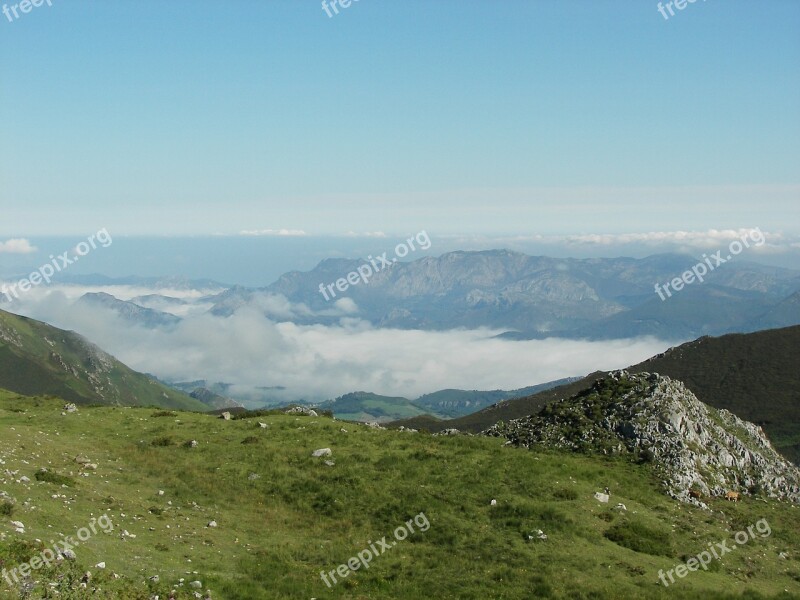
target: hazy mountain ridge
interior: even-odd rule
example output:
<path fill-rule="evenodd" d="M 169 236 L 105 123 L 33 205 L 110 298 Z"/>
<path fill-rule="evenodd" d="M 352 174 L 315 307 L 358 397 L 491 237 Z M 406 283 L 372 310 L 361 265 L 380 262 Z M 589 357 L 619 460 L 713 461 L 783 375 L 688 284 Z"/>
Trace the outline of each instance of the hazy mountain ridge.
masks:
<path fill-rule="evenodd" d="M 568 337 L 609 338 L 651 334 L 671 339 L 752 329 L 757 319 L 777 307 L 800 288 L 800 272 L 741 261 L 728 263 L 708 274 L 704 283 L 695 283 L 662 302 L 653 287 L 675 278 L 698 262 L 689 255 L 663 254 L 640 259 L 624 258 L 562 259 L 527 255 L 506 250 L 472 252 L 460 251 L 396 264 L 373 275 L 366 284 L 360 282 L 332 299 L 351 298 L 359 308 L 358 316 L 382 327 L 437 329 L 481 326 L 519 330 L 511 337 L 532 338 L 553 335 Z M 334 323 L 339 316 L 323 314 L 332 307 L 321 295 L 318 286 L 333 283 L 365 262 L 361 260 L 333 259 L 324 261 L 309 272 L 290 272 L 262 290 L 230 289 L 219 296 L 214 314 L 228 314 L 260 293 L 277 293 L 307 308 L 308 314 L 296 316 L 298 322 Z M 800 323 L 800 308 L 792 304 L 775 315 L 782 326 Z M 712 302 L 725 304 L 725 309 L 716 314 L 695 311 Z"/>
<path fill-rule="evenodd" d="M 111 310 L 128 322 L 148 328 L 163 327 L 170 327 L 180 322 L 180 318 L 169 313 L 142 306 L 132 301 L 123 301 L 107 293 L 99 292 L 85 294 L 78 300 L 79 304 L 91 307 L 100 307 Z"/>
<path fill-rule="evenodd" d="M 318 287 L 333 284 L 366 263 L 359 259 L 325 259 L 309 272 L 290 271 L 265 288 L 250 288 L 237 285 L 201 298 L 178 299 L 156 293 L 137 296 L 125 304 L 105 303 L 130 321 L 150 328 L 162 322 L 167 326 L 189 310 L 227 317 L 246 306 L 277 322 L 288 321 L 303 325 L 339 325 L 343 316 L 363 319 L 378 327 L 437 331 L 458 328 L 488 328 L 507 331 L 500 336 L 507 339 L 541 339 L 549 337 L 600 340 L 648 336 L 678 341 L 699 337 L 800 324 L 800 272 L 736 260 L 711 271 L 704 282 L 696 282 L 662 301 L 653 287 L 671 280 L 697 263 L 697 258 L 678 254 L 659 254 L 640 259 L 623 258 L 566 259 L 527 255 L 506 250 L 454 252 L 397 263 L 372 275 L 366 284 L 360 281 L 326 301 Z M 164 278 L 152 280 L 153 284 L 193 289 L 205 294 L 214 282 Z M 120 278 L 117 282 L 135 281 L 143 284 L 148 278 Z M 140 306 L 146 312 L 139 312 L 129 304 Z"/>

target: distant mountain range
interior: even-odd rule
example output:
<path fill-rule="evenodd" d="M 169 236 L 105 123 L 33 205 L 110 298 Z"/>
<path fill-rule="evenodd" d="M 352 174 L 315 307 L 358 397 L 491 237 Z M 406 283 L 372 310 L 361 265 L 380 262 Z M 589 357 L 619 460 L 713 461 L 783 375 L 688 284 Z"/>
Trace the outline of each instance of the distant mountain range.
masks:
<path fill-rule="evenodd" d="M 305 405 L 331 412 L 336 417 L 345 420 L 369 422 L 384 422 L 424 415 L 445 419 L 467 415 L 499 401 L 528 395 L 580 379 L 573 377 L 513 390 L 471 390 L 449 389 L 441 390 L 412 399 L 382 395 L 363 391 L 352 392 L 323 402 L 309 402 L 298 399 L 289 401 L 277 399 L 274 395 L 277 390 L 273 388 L 248 389 L 243 391 L 230 384 L 200 380 L 165 384 L 189 394 L 215 409 L 246 406 L 250 409 L 268 409 L 292 405 Z"/>
<path fill-rule="evenodd" d="M 613 339 L 649 335 L 663 339 L 680 340 L 800 324 L 800 271 L 759 265 L 740 258 L 711 271 L 703 282 L 695 282 L 662 301 L 654 286 L 671 280 L 696 264 L 698 259 L 688 255 L 660 254 L 641 259 L 625 258 L 572 259 L 529 256 L 504 249 L 478 252 L 454 252 L 404 263 L 398 262 L 372 276 L 367 283 L 360 282 L 326 302 L 319 285 L 337 281 L 364 264 L 364 260 L 327 259 L 309 272 L 289 272 L 265 288 L 232 287 L 204 299 L 213 315 L 226 316 L 249 304 L 266 311 L 260 298 L 281 294 L 297 308 L 292 314 L 265 312 L 270 318 L 304 324 L 336 324 L 344 316 L 356 316 L 378 327 L 432 330 L 485 327 L 507 331 L 502 336 L 513 340 L 552 337 L 591 339 Z M 170 312 L 170 299 L 154 295 L 130 301 L 144 308 Z M 136 317 L 146 326 L 167 317 L 146 313 Z M 337 306 L 335 301 L 347 298 L 352 302 Z M 117 310 L 132 316 L 130 309 L 117 306 Z"/>
<path fill-rule="evenodd" d="M 132 370 L 78 334 L 53 327 L 44 323 L 0 310 L 0 388 L 26 395 L 53 395 L 75 403 L 137 406 L 155 406 L 200 411 L 209 410 L 202 402 L 162 384 L 150 377 Z"/>
<path fill-rule="evenodd" d="M 580 379 L 576 377 L 557 380 L 516 390 L 491 390 L 487 391 L 475 390 L 446 389 L 423 395 L 413 401 L 403 397 L 392 397 L 366 392 L 358 392 L 350 393 L 316 405 L 321 409 L 330 411 L 338 418 L 357 421 L 372 421 L 383 422 L 423 415 L 428 415 L 440 418 L 454 418 L 472 413 L 499 401 L 528 395 Z"/>
<path fill-rule="evenodd" d="M 681 381 L 701 401 L 715 408 L 728 410 L 743 419 L 761 426 L 778 451 L 795 463 L 800 465 L 800 378 L 797 355 L 800 344 L 800 326 L 743 334 L 731 334 L 716 338 L 705 337 L 678 346 L 627 369 L 632 373 L 644 372 L 659 373 Z M 598 379 L 608 376 L 603 372 L 595 372 L 579 380 L 525 397 L 500 402 L 475 413 L 451 420 L 439 420 L 427 415 L 395 422 L 390 425 L 441 431 L 450 428 L 477 433 L 498 423 L 537 414 L 547 405 L 590 389 Z"/>
<path fill-rule="evenodd" d="M 800 324 L 800 305 L 786 301 L 800 289 L 800 272 L 748 263 L 744 259 L 727 263 L 709 274 L 705 282 L 692 284 L 663 302 L 655 292 L 655 283 L 663 284 L 691 268 L 698 260 L 688 255 L 662 254 L 641 259 L 625 258 L 578 259 L 535 257 L 505 250 L 475 252 L 454 252 L 397 264 L 374 275 L 367 284 L 352 285 L 343 296 L 357 303 L 360 316 L 381 327 L 436 329 L 481 326 L 513 330 L 518 338 L 564 337 L 600 339 L 652 335 L 665 339 L 687 339 L 709 334 L 757 330 L 765 320 L 781 326 Z M 281 294 L 316 311 L 331 307 L 319 292 L 319 285 L 344 277 L 364 261 L 334 259 L 323 261 L 313 271 L 287 273 L 263 291 Z M 221 293 L 214 310 L 224 315 L 242 299 L 241 290 Z"/>
<path fill-rule="evenodd" d="M 169 313 L 144 307 L 132 302 L 120 300 L 107 293 L 87 293 L 80 298 L 78 303 L 85 306 L 106 308 L 115 312 L 129 323 L 149 328 L 168 327 L 176 325 L 182 319 Z"/>

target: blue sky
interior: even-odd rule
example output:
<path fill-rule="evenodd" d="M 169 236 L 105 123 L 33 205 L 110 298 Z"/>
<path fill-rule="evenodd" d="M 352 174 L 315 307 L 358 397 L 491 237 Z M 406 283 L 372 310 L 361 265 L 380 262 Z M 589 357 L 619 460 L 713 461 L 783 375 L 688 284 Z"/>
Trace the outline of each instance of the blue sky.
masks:
<path fill-rule="evenodd" d="M 329 19 L 317 0 L 257 1 L 53 0 L 10 22 L 0 14 L 0 237 L 86 235 L 105 226 L 116 235 L 234 235 L 244 230 L 301 230 L 312 235 L 378 231 L 401 235 L 426 229 L 433 234 L 548 235 L 723 229 L 749 227 L 798 233 L 800 166 L 800 3 L 793 0 L 712 0 L 695 2 L 665 22 L 654 1 L 541 1 L 361 0 Z"/>

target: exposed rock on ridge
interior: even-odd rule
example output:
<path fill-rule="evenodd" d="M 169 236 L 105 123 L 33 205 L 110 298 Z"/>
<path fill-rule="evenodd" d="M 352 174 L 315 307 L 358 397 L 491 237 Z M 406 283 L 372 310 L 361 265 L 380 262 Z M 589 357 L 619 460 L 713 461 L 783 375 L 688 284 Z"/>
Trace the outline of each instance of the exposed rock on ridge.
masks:
<path fill-rule="evenodd" d="M 625 371 L 615 371 L 584 392 L 547 406 L 537 415 L 497 424 L 483 432 L 488 435 L 508 438 L 513 444 L 526 447 L 538 444 L 587 452 L 628 453 L 639 459 L 653 464 L 668 494 L 681 501 L 698 504 L 702 502 L 688 496 L 692 487 L 703 495 L 723 496 L 727 491 L 738 491 L 745 494 L 763 493 L 770 497 L 800 502 L 800 471 L 776 452 L 760 427 L 740 419 L 726 410 L 717 410 L 702 403 L 679 381 L 654 373 L 629 374 Z"/>

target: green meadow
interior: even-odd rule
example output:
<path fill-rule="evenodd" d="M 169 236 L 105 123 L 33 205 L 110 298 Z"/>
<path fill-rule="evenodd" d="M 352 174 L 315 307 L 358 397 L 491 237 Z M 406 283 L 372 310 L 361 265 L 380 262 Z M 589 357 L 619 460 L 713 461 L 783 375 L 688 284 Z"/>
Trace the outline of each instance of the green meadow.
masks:
<path fill-rule="evenodd" d="M 75 548 L 77 558 L 34 570 L 23 591 L 0 579 L 1 598 L 170 598 L 193 598 L 195 591 L 216 599 L 353 599 L 706 598 L 798 598 L 800 589 L 800 506 L 751 496 L 736 504 L 712 498 L 709 512 L 667 498 L 648 467 L 622 458 L 506 448 L 498 438 L 431 435 L 379 429 L 333 419 L 272 413 L 228 421 L 203 414 L 150 408 L 80 407 L 77 413 L 62 414 L 63 399 L 31 398 L 0 391 L 0 488 L 8 497 L 0 505 L 0 564 L 8 571 L 36 555 L 53 540 L 72 535 L 104 514 L 115 526 L 109 533 L 100 531 Z M 657 574 L 675 566 L 763 518 L 772 530 L 665 588 Z M 431 525 L 425 533 L 418 530 L 329 588 L 320 578 L 381 538 L 394 541 L 394 529 L 423 512 Z M 612 500 L 604 505 L 593 496 L 608 485 Z M 330 447 L 332 456 L 314 458 L 313 450 Z M 85 468 L 75 460 L 80 456 L 98 467 Z M 24 533 L 16 532 L 10 521 L 23 522 Z M 92 574 L 83 588 L 80 581 L 87 570 Z"/>

